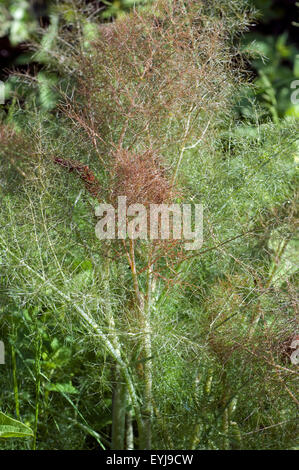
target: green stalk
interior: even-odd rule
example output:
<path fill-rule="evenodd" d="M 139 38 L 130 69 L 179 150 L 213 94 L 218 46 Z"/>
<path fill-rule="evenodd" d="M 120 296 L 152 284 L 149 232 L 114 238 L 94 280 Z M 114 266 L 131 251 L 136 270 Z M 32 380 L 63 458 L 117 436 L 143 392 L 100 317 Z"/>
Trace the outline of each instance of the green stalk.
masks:
<path fill-rule="evenodd" d="M 112 437 L 111 450 L 124 450 L 125 446 L 125 425 L 127 398 L 127 387 L 124 381 L 123 376 L 118 366 L 116 366 L 116 372 L 115 377 L 116 383 L 113 396 L 112 424 Z"/>
<path fill-rule="evenodd" d="M 36 332 L 35 355 L 35 418 L 33 431 L 33 435 L 32 450 L 36 450 L 37 434 L 38 421 L 39 413 L 39 408 L 40 386 L 40 376 L 41 378 L 40 369 L 40 361 L 42 342 L 37 328 Z"/>
<path fill-rule="evenodd" d="M 125 430 L 126 408 L 128 397 L 128 389 L 121 369 L 116 362 L 114 367 L 115 381 L 112 403 L 112 424 L 111 447 L 112 450 L 124 450 L 125 446 Z M 110 259 L 108 256 L 105 263 L 104 282 L 104 288 L 106 307 L 106 313 L 108 318 L 109 330 L 112 339 L 111 340 L 115 349 L 120 356 L 121 354 L 121 345 L 116 331 L 116 327 L 110 300 L 110 285 L 109 281 L 110 277 Z"/>
<path fill-rule="evenodd" d="M 15 404 L 16 416 L 20 421 L 20 415 L 19 398 L 18 389 L 17 376 L 16 359 L 15 350 L 13 344 L 11 344 L 12 362 L 13 378 L 14 394 Z"/>
<path fill-rule="evenodd" d="M 144 386 L 142 412 L 142 428 L 139 432 L 140 436 L 139 448 L 143 450 L 151 450 L 152 431 L 151 429 L 152 423 L 153 408 L 152 401 L 152 362 L 151 358 L 152 354 L 150 318 L 151 308 L 152 280 L 152 267 L 149 262 L 149 267 L 147 271 L 147 291 L 145 299 L 140 292 L 139 287 L 135 259 L 134 242 L 130 239 L 130 261 L 135 297 L 135 302 L 138 308 L 140 323 L 140 329 L 142 333 L 142 348 L 144 364 Z"/>
<path fill-rule="evenodd" d="M 145 306 L 142 312 L 143 343 L 145 360 L 144 365 L 144 404 L 143 411 L 144 421 L 142 441 L 142 448 L 145 450 L 151 450 L 152 430 L 152 417 L 153 413 L 152 394 L 152 362 L 151 358 L 152 354 L 151 335 L 151 326 L 150 322 L 151 308 L 152 280 L 152 272 L 151 265 L 147 273 L 147 293 Z"/>
<path fill-rule="evenodd" d="M 229 435 L 229 415 L 228 410 L 229 409 L 225 408 L 223 413 L 222 420 L 222 425 L 223 443 L 223 450 L 229 450 L 230 446 L 228 435 Z"/>
<path fill-rule="evenodd" d="M 132 414 L 132 410 L 131 408 L 127 411 L 126 418 L 126 450 L 134 450 L 134 436 L 133 429 Z M 129 402 L 130 404 L 130 399 Z"/>

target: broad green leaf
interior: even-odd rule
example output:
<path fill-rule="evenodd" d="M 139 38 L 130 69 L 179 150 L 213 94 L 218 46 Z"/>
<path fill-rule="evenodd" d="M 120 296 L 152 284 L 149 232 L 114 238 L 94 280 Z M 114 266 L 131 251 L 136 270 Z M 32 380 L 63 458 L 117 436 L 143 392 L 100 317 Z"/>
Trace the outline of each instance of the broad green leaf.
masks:
<path fill-rule="evenodd" d="M 21 422 L 14 419 L 8 416 L 1 412 L 0 413 L 0 438 L 12 438 L 29 437 L 33 436 L 33 432 L 32 432 L 31 428 Z"/>
<path fill-rule="evenodd" d="M 74 386 L 70 383 L 59 383 L 55 384 L 51 383 L 52 384 L 47 384 L 47 387 L 46 387 L 49 391 L 53 391 L 63 393 L 74 394 L 78 393 L 78 392 Z"/>

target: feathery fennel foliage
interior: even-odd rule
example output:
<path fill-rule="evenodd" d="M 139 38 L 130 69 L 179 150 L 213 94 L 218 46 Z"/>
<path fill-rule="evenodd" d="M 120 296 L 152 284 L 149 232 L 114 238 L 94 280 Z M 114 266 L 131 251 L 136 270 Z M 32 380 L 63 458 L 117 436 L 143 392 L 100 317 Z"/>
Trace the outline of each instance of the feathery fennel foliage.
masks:
<path fill-rule="evenodd" d="M 295 444 L 297 369 L 290 361 L 287 347 L 296 331 L 296 271 L 292 257 L 296 240 L 296 173 L 298 124 L 291 120 L 256 126 L 253 135 L 244 134 L 244 126 L 233 116 L 233 99 L 240 86 L 243 71 L 233 63 L 234 45 L 230 32 L 240 31 L 250 23 L 244 12 L 245 2 L 176 2 L 157 1 L 151 9 L 136 11 L 110 25 L 99 26 L 94 40 L 83 45 L 75 31 L 61 31 L 52 55 L 66 59 L 58 66 L 61 74 L 71 71 L 68 89 L 64 75 L 61 86 L 62 107 L 49 113 L 24 110 L 18 115 L 19 131 L 2 125 L 0 240 L 1 338 L 12 343 L 16 354 L 16 372 L 20 418 L 35 430 L 33 443 L 1 442 L 1 447 L 73 448 L 250 449 L 292 448 Z M 204 204 L 204 244 L 199 252 L 180 253 L 179 249 L 150 243 L 124 244 L 96 239 L 94 209 L 99 200 L 111 201 L 120 189 L 128 192 L 133 182 L 148 204 L 155 196 L 146 192 L 143 174 L 132 174 L 129 169 L 149 155 L 151 150 L 158 161 L 155 175 L 170 181 L 171 197 Z M 52 163 L 57 157 L 89 166 L 102 187 L 95 197 L 78 178 Z M 8 353 L 0 410 L 12 415 L 16 407 Z M 125 164 L 125 179 L 119 170 Z"/>

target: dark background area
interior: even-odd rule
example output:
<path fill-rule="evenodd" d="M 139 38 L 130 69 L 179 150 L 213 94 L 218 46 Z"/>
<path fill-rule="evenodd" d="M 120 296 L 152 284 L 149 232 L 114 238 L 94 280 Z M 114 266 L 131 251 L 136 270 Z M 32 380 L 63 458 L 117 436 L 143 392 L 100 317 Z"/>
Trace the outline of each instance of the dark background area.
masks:
<path fill-rule="evenodd" d="M 293 44 L 299 45 L 299 39 L 298 28 L 294 25 L 294 21 L 298 18 L 298 8 L 296 5 L 296 0 L 257 0 L 253 2 L 260 10 L 263 14 L 263 16 L 257 24 L 253 31 L 259 32 L 265 35 L 269 35 L 278 36 L 285 32 L 288 32 L 289 39 Z"/>

